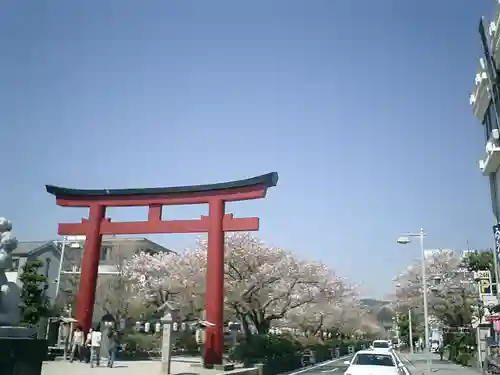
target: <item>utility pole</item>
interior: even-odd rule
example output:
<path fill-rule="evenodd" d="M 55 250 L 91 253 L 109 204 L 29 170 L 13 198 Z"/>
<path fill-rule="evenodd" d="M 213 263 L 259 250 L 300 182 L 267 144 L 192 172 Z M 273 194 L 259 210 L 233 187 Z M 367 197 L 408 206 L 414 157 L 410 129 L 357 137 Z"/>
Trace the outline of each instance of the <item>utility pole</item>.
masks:
<path fill-rule="evenodd" d="M 412 356 L 414 353 L 413 345 L 413 341 L 412 322 L 412 318 L 411 309 L 409 309 L 408 312 L 409 331 L 409 338 L 410 352 Z"/>

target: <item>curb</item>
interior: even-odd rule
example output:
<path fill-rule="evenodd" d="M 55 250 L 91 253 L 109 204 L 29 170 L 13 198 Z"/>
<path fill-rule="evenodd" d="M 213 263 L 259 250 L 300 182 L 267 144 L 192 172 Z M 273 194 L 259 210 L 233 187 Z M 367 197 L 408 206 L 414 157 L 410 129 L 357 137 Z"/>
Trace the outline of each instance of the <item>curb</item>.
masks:
<path fill-rule="evenodd" d="M 284 373 L 287 375 L 295 375 L 303 373 L 323 366 L 332 363 L 345 359 L 351 356 L 352 355 L 346 355 L 340 357 L 325 361 L 317 363 L 313 365 L 307 366 L 290 372 Z"/>
<path fill-rule="evenodd" d="M 421 369 L 418 369 L 414 363 L 403 353 L 399 352 L 396 352 L 398 356 L 406 362 L 405 365 L 406 375 L 424 375 L 425 371 Z M 410 367 L 412 368 L 410 370 L 409 366 Z"/>

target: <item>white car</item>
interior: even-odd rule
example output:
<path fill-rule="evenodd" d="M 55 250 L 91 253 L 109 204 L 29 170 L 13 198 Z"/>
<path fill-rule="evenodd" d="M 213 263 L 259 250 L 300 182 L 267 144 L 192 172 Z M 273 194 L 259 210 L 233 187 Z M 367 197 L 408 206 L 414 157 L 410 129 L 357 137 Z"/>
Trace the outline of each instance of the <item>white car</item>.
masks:
<path fill-rule="evenodd" d="M 393 348 L 392 347 L 392 343 L 387 340 L 376 340 L 375 341 L 374 340 L 369 348 L 380 352 L 391 352 Z"/>
<path fill-rule="evenodd" d="M 351 361 L 345 361 L 344 363 L 349 366 L 343 375 L 406 375 L 405 367 L 392 352 L 382 352 L 378 350 L 361 350 L 356 353 Z"/>

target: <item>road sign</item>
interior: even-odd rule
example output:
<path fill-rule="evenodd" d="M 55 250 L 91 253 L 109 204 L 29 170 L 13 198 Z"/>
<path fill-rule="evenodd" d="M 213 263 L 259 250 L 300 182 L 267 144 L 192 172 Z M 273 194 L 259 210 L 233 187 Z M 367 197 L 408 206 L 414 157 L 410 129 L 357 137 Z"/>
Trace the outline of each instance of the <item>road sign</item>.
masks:
<path fill-rule="evenodd" d="M 489 271 L 476 271 L 478 272 L 474 272 L 474 278 L 477 282 L 478 283 L 479 293 L 482 299 L 485 296 L 491 296 L 492 294 L 492 283 L 491 272 Z"/>
<path fill-rule="evenodd" d="M 475 271 L 474 274 L 474 278 L 477 279 L 487 279 L 491 278 L 491 274 L 489 270 L 484 270 L 482 271 Z"/>

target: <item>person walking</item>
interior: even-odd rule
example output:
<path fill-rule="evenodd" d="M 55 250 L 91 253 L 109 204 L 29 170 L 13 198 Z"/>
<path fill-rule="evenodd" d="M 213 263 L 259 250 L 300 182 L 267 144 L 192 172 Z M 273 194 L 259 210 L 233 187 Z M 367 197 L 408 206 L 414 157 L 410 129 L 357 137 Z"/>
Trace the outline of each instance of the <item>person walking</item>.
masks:
<path fill-rule="evenodd" d="M 112 368 L 116 359 L 116 355 L 119 347 L 119 342 L 118 333 L 114 328 L 110 328 L 108 332 L 108 362 L 107 367 Z"/>
<path fill-rule="evenodd" d="M 88 333 L 87 334 L 84 347 L 85 355 L 84 354 L 85 361 L 86 363 L 90 363 L 91 353 L 91 344 L 92 328 L 90 328 Z"/>
<path fill-rule="evenodd" d="M 444 343 L 442 340 L 439 345 L 438 352 L 439 350 L 440 360 L 443 361 L 444 352 L 445 350 Z"/>
<path fill-rule="evenodd" d="M 70 359 L 70 363 L 74 362 L 75 356 L 77 356 L 81 363 L 82 359 L 83 361 L 84 341 L 84 334 L 80 326 L 77 326 L 73 334 L 71 350 Z"/>
<path fill-rule="evenodd" d="M 102 337 L 102 333 L 100 331 L 100 327 L 98 326 L 91 332 L 90 347 L 91 352 L 90 363 L 90 367 L 94 367 L 94 361 L 96 365 L 98 368 L 100 364 L 100 353 Z"/>
<path fill-rule="evenodd" d="M 60 341 L 62 342 L 63 346 L 63 350 L 64 360 L 67 360 L 70 356 L 70 349 L 71 351 L 70 344 L 70 332 L 70 325 L 66 322 L 61 322 L 60 324 L 59 331 Z"/>

